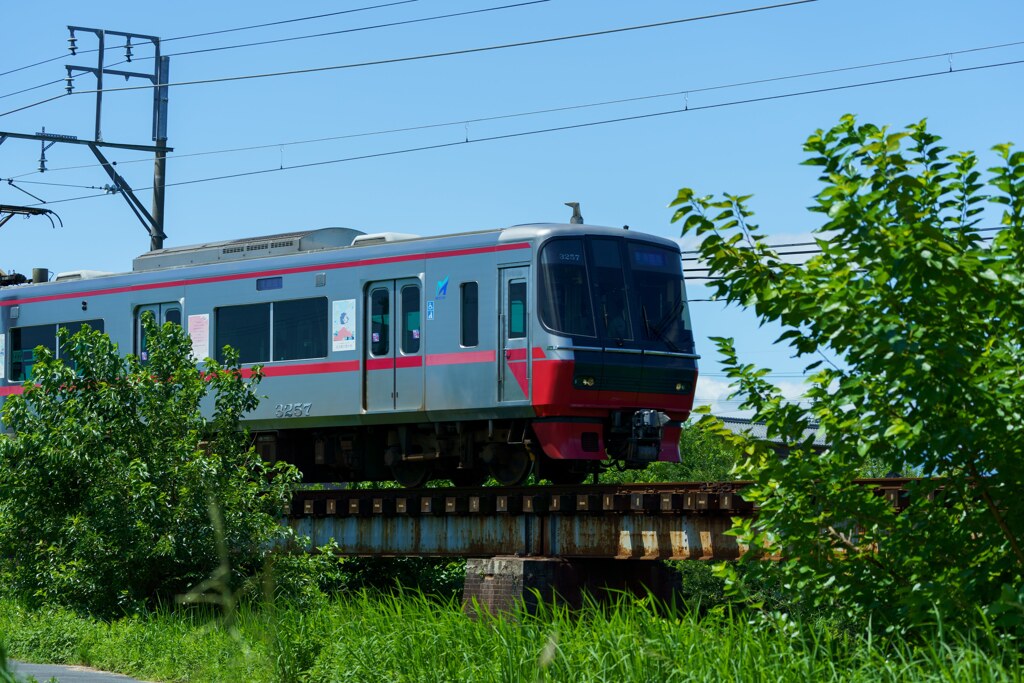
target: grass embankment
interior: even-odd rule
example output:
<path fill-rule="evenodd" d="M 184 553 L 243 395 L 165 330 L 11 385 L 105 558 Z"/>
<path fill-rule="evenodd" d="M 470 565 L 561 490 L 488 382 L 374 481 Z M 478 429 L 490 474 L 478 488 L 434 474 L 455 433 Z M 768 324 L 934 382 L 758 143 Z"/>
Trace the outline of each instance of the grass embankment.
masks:
<path fill-rule="evenodd" d="M 1024 674 L 1017 647 L 984 630 L 970 638 L 950 634 L 912 641 L 836 632 L 824 626 L 799 626 L 785 621 L 772 624 L 719 615 L 699 616 L 691 611 L 666 616 L 642 600 L 571 614 L 558 610 L 510 619 L 469 620 L 455 603 L 440 603 L 413 595 L 385 596 L 366 593 L 304 607 L 243 609 L 232 629 L 212 625 L 203 613 L 160 613 L 105 622 L 82 618 L 61 610 L 28 611 L 9 601 L 0 602 L 0 632 L 14 658 L 85 664 L 153 680 L 198 681 L 690 681 L 695 680 L 784 681 L 1022 681 Z"/>

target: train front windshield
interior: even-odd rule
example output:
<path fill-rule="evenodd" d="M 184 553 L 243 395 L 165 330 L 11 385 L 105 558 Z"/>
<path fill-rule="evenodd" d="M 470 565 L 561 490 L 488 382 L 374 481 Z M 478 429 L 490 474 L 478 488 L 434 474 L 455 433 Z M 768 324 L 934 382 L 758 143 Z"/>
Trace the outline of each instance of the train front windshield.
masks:
<path fill-rule="evenodd" d="M 554 238 L 542 248 L 540 259 L 539 309 L 542 322 L 551 331 L 576 338 L 600 339 L 603 346 L 639 347 L 693 353 L 693 336 L 686 326 L 680 257 L 677 251 L 650 243 L 615 237 Z"/>

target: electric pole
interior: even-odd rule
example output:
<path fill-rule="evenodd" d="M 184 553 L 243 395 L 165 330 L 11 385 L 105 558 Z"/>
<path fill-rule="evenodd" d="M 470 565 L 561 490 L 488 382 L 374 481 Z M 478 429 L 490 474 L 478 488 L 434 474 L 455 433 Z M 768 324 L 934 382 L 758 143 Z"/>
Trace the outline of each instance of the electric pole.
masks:
<path fill-rule="evenodd" d="M 174 149 L 167 147 L 168 90 L 169 58 L 160 54 L 160 38 L 143 34 L 75 26 L 68 26 L 69 33 L 68 46 L 72 56 L 77 54 L 77 32 L 94 34 L 98 42 L 98 58 L 96 66 L 66 65 L 66 93 L 73 94 L 75 73 L 92 73 L 96 79 L 96 96 L 94 140 L 81 140 L 76 137 L 43 132 L 28 134 L 0 131 L 0 146 L 7 138 L 38 140 L 43 144 L 39 172 L 45 172 L 45 151 L 54 144 L 61 143 L 87 145 L 112 180 L 111 191 L 120 193 L 150 236 L 150 250 L 162 249 L 166 235 L 164 231 L 165 217 L 164 211 L 166 172 L 166 154 Z M 105 142 L 102 133 L 102 112 L 104 79 L 106 75 L 120 76 L 126 79 L 141 78 L 150 81 L 153 86 L 152 133 L 153 146 Z M 151 210 L 147 210 L 126 181 L 102 152 L 101 148 L 127 149 L 154 153 L 154 172 Z M 140 44 L 151 43 L 154 51 L 154 67 L 152 73 L 121 70 L 108 67 L 105 62 L 107 36 L 124 38 L 125 62 L 132 63 L 133 48 Z"/>

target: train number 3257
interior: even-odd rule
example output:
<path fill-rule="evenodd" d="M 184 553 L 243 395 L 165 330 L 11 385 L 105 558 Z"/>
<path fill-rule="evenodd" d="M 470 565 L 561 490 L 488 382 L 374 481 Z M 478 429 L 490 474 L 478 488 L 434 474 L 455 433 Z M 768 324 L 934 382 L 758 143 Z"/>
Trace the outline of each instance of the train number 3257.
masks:
<path fill-rule="evenodd" d="M 312 404 L 308 402 L 306 403 L 289 403 L 277 404 L 275 410 L 275 416 L 279 418 L 298 417 L 302 417 L 309 416 Z"/>

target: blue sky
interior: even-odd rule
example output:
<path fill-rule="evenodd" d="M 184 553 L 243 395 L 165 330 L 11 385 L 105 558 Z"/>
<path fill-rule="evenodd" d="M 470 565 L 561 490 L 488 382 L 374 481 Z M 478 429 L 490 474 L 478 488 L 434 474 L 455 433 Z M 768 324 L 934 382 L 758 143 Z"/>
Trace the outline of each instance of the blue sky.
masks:
<path fill-rule="evenodd" d="M 1024 64 L 956 71 L 1024 59 L 1024 44 L 946 56 L 951 52 L 1024 41 L 1024 4 L 1018 0 L 818 2 L 575 40 L 368 67 L 171 88 L 168 141 L 178 155 L 263 145 L 245 152 L 170 157 L 167 182 L 173 183 L 457 142 L 447 147 L 167 188 L 167 246 L 328 226 L 433 234 L 569 218 L 564 201 L 580 201 L 587 222 L 677 237 L 666 206 L 683 184 L 705 192 L 749 192 L 762 229 L 780 241 L 805 238 L 818 220 L 804 209 L 817 188 L 814 169 L 800 166 L 802 140 L 850 111 L 866 121 L 902 126 L 925 117 L 952 149 L 988 150 L 995 142 L 1024 141 Z M 470 15 L 255 47 L 171 56 L 171 83 L 332 66 L 535 40 L 759 7 L 758 2 L 632 2 L 551 0 Z M 341 15 L 191 39 L 169 38 L 378 5 L 397 0 L 283 3 L 261 2 L 88 3 L 53 0 L 44 4 L 2 2 L 0 72 L 66 54 L 68 24 L 160 35 L 167 54 L 320 33 L 517 4 L 516 0 L 419 0 Z M 149 240 L 120 196 L 61 201 L 94 193 L 109 181 L 86 148 L 58 144 L 46 152 L 48 172 L 38 174 L 39 142 L 8 140 L 0 149 L 0 204 L 35 204 L 19 187 L 47 201 L 65 223 L 54 231 L 45 219 L 13 220 L 0 229 L 0 268 L 124 271 Z M 93 95 L 77 94 L 7 115 L 3 113 L 63 93 L 63 82 L 15 95 L 10 93 L 64 77 L 64 64 L 94 65 L 94 52 L 0 76 L 0 130 L 92 136 L 95 105 Z M 759 328 L 750 313 L 695 301 L 692 316 L 705 362 L 701 398 L 726 415 L 731 411 L 707 335 L 734 335 L 743 359 L 773 368 L 789 394 L 798 395 L 801 363 L 771 344 L 778 330 Z M 150 144 L 150 93 L 131 91 L 105 94 L 102 129 L 106 141 Z M 109 151 L 131 185 L 149 187 L 153 166 L 144 153 Z M 707 88 L 935 54 L 932 59 L 735 87 Z M 688 108 L 687 112 L 492 141 L 480 139 Z M 741 104 L 735 102 L 950 70 L 952 74 Z M 687 91 L 666 97 L 466 124 L 466 120 Z M 449 122 L 454 125 L 304 144 L 287 143 Z M 149 70 L 149 51 L 137 46 L 132 68 Z M 697 280 L 688 284 L 691 299 L 708 298 Z M 90 34 L 78 35 L 81 50 L 96 46 Z M 74 87 L 92 90 L 91 77 L 81 76 Z M 107 87 L 142 84 L 108 78 Z M 124 51 L 108 50 L 108 61 L 120 61 Z"/>

